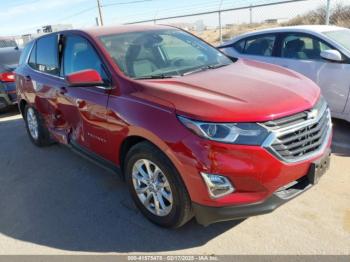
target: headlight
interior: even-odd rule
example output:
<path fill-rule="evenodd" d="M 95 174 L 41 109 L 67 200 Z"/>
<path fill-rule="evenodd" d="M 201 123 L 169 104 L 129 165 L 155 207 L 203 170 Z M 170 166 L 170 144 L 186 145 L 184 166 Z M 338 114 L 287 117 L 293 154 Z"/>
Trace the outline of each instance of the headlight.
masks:
<path fill-rule="evenodd" d="M 255 123 L 217 123 L 203 122 L 191 120 L 187 118 L 179 116 L 179 120 L 188 128 L 195 133 L 200 136 L 208 139 L 220 142 L 237 144 L 250 145 L 261 145 L 268 135 L 268 131 L 263 127 Z"/>

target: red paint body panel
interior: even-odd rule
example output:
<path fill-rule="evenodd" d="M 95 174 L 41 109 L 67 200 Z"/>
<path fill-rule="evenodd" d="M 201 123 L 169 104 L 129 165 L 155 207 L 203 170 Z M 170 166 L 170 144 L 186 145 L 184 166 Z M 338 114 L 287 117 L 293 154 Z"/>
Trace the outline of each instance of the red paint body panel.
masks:
<path fill-rule="evenodd" d="M 312 108 L 320 96 L 320 90 L 312 81 L 292 71 L 272 65 L 245 60 L 239 60 L 230 66 L 173 79 L 151 80 L 133 80 L 124 76 L 100 42 L 99 36 L 115 33 L 158 29 L 167 27 L 128 26 L 124 27 L 101 28 L 84 31 L 71 30 L 66 32 L 86 37 L 95 48 L 111 74 L 112 90 L 103 90 L 96 87 L 71 87 L 63 78 L 47 76 L 31 69 L 27 66 L 20 66 L 16 73 L 19 101 L 25 101 L 34 106 L 43 116 L 50 130 L 61 136 L 66 135 L 67 141 L 73 140 L 83 147 L 120 166 L 120 151 L 122 143 L 129 137 L 138 136 L 150 141 L 166 154 L 179 172 L 193 201 L 200 204 L 210 206 L 226 206 L 239 204 L 260 202 L 267 198 L 280 187 L 305 175 L 309 169 L 311 162 L 320 157 L 324 152 L 314 158 L 291 164 L 284 163 L 261 147 L 226 144 L 206 140 L 193 134 L 177 119 L 177 114 L 200 120 L 215 122 L 257 122 L 270 120 L 290 115 Z M 207 189 L 200 175 L 201 171 L 225 175 L 235 184 L 236 192 L 219 199 L 210 199 Z M 24 77 L 31 74 L 32 82 L 27 82 Z"/>

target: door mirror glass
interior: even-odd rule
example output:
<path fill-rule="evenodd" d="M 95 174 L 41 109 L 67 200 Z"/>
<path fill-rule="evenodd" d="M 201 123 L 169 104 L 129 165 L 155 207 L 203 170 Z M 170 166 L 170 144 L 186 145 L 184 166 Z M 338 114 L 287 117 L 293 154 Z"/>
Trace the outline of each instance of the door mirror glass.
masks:
<path fill-rule="evenodd" d="M 335 50 L 325 50 L 323 51 L 322 51 L 320 55 L 321 55 L 322 58 L 328 60 L 336 62 L 339 62 L 343 60 L 342 57 L 341 53 L 339 51 Z"/>
<path fill-rule="evenodd" d="M 85 70 L 84 70 L 72 73 L 66 76 L 66 80 L 69 86 L 73 87 L 78 86 L 84 87 L 87 86 L 98 86 L 105 85 L 101 76 L 96 70 L 89 69 Z"/>

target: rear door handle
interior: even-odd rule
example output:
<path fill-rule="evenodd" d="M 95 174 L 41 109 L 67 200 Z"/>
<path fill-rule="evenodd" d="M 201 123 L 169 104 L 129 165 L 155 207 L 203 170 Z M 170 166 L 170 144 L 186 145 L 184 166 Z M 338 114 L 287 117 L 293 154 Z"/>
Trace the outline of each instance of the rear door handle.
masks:
<path fill-rule="evenodd" d="M 30 75 L 26 75 L 28 76 L 25 76 L 25 80 L 27 81 L 31 81 L 31 79 Z"/>
<path fill-rule="evenodd" d="M 77 99 L 76 102 L 77 107 L 80 109 L 81 109 L 85 108 L 86 104 L 86 101 L 81 99 Z"/>

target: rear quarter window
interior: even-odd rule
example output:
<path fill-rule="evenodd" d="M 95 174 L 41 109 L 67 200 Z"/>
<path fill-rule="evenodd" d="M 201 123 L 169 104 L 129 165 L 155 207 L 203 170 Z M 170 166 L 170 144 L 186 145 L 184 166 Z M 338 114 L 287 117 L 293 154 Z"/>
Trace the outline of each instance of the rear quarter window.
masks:
<path fill-rule="evenodd" d="M 19 60 L 19 64 L 22 65 L 20 64 L 25 64 L 28 57 L 29 53 L 31 50 L 34 42 L 31 42 L 27 44 L 24 48 L 22 52 Z"/>
<path fill-rule="evenodd" d="M 245 40 L 241 40 L 233 44 L 233 47 L 237 52 L 242 53 L 244 49 L 246 40 L 244 39 Z"/>
<path fill-rule="evenodd" d="M 37 40 L 36 47 L 36 66 L 38 70 L 46 73 L 54 75 L 58 75 L 59 73 L 58 56 L 58 38 L 56 34 L 52 35 L 46 36 Z"/>

